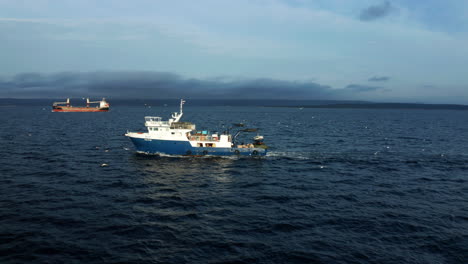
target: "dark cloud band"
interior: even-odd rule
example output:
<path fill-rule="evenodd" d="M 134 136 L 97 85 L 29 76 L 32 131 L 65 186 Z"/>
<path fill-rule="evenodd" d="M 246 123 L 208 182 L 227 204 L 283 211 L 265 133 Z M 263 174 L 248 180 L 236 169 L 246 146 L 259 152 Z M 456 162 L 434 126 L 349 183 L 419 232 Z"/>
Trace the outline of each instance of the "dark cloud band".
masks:
<path fill-rule="evenodd" d="M 378 88 L 370 86 L 350 85 L 342 89 L 334 89 L 330 86 L 311 82 L 281 80 L 265 78 L 249 79 L 236 79 L 216 78 L 208 79 L 186 78 L 174 73 L 166 72 L 133 71 L 129 72 L 64 72 L 51 74 L 29 73 L 18 74 L 8 79 L 0 80 L 0 97 L 34 98 L 87 97 L 136 98 L 160 98 L 221 99 L 321 99 L 333 100 L 338 99 L 351 99 L 357 97 L 358 93 L 374 91 Z"/>

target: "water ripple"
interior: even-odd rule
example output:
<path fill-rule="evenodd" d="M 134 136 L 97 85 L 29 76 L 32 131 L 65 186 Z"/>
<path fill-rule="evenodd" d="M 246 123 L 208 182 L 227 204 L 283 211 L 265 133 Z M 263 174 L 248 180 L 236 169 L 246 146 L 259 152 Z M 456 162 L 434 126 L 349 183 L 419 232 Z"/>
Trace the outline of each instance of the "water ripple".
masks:
<path fill-rule="evenodd" d="M 132 144 L 122 135 L 127 129 L 142 129 L 143 116 L 166 111 L 166 108 L 121 107 L 107 113 L 56 114 L 29 107 L 14 109 L 0 109 L 0 139 L 5 155 L 0 156 L 0 262 L 7 263 L 464 263 L 468 256 L 468 219 L 467 202 L 468 138 L 456 131 L 466 131 L 468 122 L 465 112 L 456 111 L 432 111 L 430 116 L 426 111 L 302 109 L 231 107 L 187 107 L 186 119 L 196 121 L 199 127 L 222 127 L 221 122 L 228 124 L 242 121 L 260 128 L 271 148 L 267 156 L 260 159 L 231 157 L 227 158 L 208 157 L 204 158 L 135 155 Z"/>

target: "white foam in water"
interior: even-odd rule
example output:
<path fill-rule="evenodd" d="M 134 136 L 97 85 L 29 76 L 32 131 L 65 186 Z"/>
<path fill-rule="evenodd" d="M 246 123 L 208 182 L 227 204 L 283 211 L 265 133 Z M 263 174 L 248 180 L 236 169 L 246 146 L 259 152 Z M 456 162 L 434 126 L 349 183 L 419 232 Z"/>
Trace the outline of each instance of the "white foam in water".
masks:
<path fill-rule="evenodd" d="M 267 157 L 271 157 L 288 158 L 298 159 L 305 160 L 311 159 L 311 153 L 305 152 L 287 152 L 273 151 L 269 151 L 271 152 L 267 152 Z"/>
<path fill-rule="evenodd" d="M 234 159 L 245 158 L 247 157 L 239 156 L 221 156 L 209 155 L 199 156 L 179 155 L 174 155 L 159 153 L 150 153 L 139 151 L 135 151 L 139 154 L 143 154 L 148 156 L 159 157 L 170 158 L 174 158 L 178 159 L 183 158 L 187 159 L 194 158 L 201 159 L 199 158 L 210 159 L 216 158 L 216 159 L 220 158 L 227 159 Z"/>

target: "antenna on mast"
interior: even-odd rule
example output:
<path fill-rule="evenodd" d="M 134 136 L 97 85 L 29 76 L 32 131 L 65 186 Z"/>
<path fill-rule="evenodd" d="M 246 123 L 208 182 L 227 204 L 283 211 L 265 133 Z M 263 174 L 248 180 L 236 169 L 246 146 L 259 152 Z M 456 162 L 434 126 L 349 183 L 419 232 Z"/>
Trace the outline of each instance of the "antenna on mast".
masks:
<path fill-rule="evenodd" d="M 180 114 L 183 114 L 183 105 L 185 102 L 185 100 L 181 99 L 180 104 Z"/>
<path fill-rule="evenodd" d="M 185 102 L 185 100 L 181 99 L 180 104 L 180 111 L 179 113 L 175 112 L 172 115 L 173 120 L 174 118 L 173 122 L 179 122 L 179 121 L 183 114 L 183 105 Z"/>

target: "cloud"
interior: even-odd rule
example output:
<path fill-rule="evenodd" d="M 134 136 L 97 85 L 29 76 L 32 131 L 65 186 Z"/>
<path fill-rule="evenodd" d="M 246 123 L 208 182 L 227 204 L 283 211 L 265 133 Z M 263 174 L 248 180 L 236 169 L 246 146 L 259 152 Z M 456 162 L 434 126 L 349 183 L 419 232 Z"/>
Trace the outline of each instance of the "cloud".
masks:
<path fill-rule="evenodd" d="M 185 78 L 177 74 L 169 72 L 135 71 L 122 71 L 118 72 L 65 72 L 49 74 L 31 73 L 22 73 L 9 78 L 0 79 L 0 97 L 33 98 L 85 97 L 134 98 L 161 98 L 222 99 L 339 99 L 343 97 L 343 89 L 333 89 L 329 86 L 311 82 L 281 80 L 266 78 L 247 79 L 219 78 L 204 79 L 190 78 Z"/>
<path fill-rule="evenodd" d="M 362 10 L 360 14 L 359 19 L 362 21 L 372 21 L 389 15 L 394 9 L 392 5 L 391 5 L 389 1 L 386 1 L 382 3 L 383 4 L 370 6 Z"/>
<path fill-rule="evenodd" d="M 382 87 L 373 86 L 369 86 L 356 84 L 350 84 L 345 87 L 345 89 L 354 91 L 355 92 L 367 92 L 376 91 L 382 89 Z"/>
<path fill-rule="evenodd" d="M 6 78 L 0 78 L 0 98 L 59 98 L 104 97 L 114 99 L 142 99 L 146 98 L 165 99 L 179 98 L 196 99 L 266 99 L 289 100 L 349 100 L 362 99 L 363 93 L 372 92 L 382 89 L 381 87 L 352 84 L 340 89 L 335 89 L 330 86 L 310 81 L 296 81 L 265 78 L 255 78 L 251 79 L 227 77 L 226 76 L 202 79 L 198 78 L 188 78 L 172 72 L 138 71 L 100 71 L 96 72 L 62 72 L 49 74 L 35 73 L 22 73 Z"/>
<path fill-rule="evenodd" d="M 368 79 L 368 81 L 375 82 L 385 82 L 390 80 L 390 77 L 386 76 L 375 76 L 373 77 Z"/>

